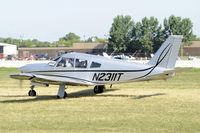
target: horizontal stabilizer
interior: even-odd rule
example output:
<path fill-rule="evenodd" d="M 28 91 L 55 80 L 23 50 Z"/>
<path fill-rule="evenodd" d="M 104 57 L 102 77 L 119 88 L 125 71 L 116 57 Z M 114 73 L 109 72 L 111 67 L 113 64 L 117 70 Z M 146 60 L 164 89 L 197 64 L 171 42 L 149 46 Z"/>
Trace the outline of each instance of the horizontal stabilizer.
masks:
<path fill-rule="evenodd" d="M 161 74 L 157 74 L 149 76 L 146 77 L 146 80 L 154 80 L 167 79 L 172 77 L 175 76 L 175 70 L 167 70 L 165 71 Z"/>

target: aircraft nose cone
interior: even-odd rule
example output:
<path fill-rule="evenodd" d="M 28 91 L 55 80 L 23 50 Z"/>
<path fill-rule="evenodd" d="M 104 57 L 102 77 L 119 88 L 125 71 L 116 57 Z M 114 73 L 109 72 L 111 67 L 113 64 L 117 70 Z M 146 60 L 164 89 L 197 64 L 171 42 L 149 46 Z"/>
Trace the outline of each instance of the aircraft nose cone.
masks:
<path fill-rule="evenodd" d="M 35 64 L 29 64 L 21 67 L 18 69 L 22 72 L 27 72 L 34 71 L 47 70 L 49 69 L 49 66 L 47 64 L 43 63 L 39 64 L 39 63 Z"/>

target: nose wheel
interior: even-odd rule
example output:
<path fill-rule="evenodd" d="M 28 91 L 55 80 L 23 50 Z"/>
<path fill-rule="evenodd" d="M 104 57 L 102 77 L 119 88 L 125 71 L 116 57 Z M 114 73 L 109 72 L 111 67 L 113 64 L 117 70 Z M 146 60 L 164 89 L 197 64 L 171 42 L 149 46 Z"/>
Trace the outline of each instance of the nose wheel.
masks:
<path fill-rule="evenodd" d="M 33 85 L 30 87 L 31 89 L 28 93 L 29 96 L 36 96 L 36 91 L 34 89 L 35 86 Z"/>
<path fill-rule="evenodd" d="M 95 86 L 94 89 L 94 93 L 96 94 L 103 93 L 105 89 L 105 86 L 103 85 L 97 85 L 99 86 Z"/>

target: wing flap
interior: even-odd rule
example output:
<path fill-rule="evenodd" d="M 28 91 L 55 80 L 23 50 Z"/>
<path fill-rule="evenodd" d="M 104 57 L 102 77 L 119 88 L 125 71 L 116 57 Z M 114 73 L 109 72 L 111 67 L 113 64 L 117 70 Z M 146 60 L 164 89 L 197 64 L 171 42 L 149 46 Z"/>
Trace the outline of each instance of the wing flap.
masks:
<path fill-rule="evenodd" d="M 32 80 L 32 81 L 37 82 L 42 82 L 50 84 L 58 84 L 65 83 L 67 85 L 93 85 L 91 82 L 80 80 L 67 77 L 59 77 L 55 75 L 50 75 L 52 76 L 47 75 L 43 76 L 45 75 L 33 75 L 35 76 Z"/>
<path fill-rule="evenodd" d="M 45 75 L 33 74 L 35 75 L 28 73 L 20 73 L 18 74 L 11 74 L 10 77 L 14 79 L 23 80 L 31 80 L 32 82 L 39 83 L 51 84 L 58 85 L 62 83 L 65 83 L 67 85 L 93 85 L 93 84 L 87 81 L 75 79 L 67 77 L 59 77 L 55 75 L 47 76 L 48 75 L 43 76 Z"/>

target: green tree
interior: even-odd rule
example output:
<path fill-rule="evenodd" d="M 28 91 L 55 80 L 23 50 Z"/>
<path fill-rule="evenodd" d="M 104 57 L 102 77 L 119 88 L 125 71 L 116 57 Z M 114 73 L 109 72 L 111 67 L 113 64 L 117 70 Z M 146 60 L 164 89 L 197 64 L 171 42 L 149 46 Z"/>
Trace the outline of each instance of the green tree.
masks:
<path fill-rule="evenodd" d="M 107 43 L 108 41 L 108 39 L 104 38 L 99 38 L 97 37 L 95 42 L 103 43 Z"/>
<path fill-rule="evenodd" d="M 167 20 L 165 17 L 164 22 L 165 37 L 166 36 L 168 36 L 173 34 L 174 35 L 183 35 L 183 41 L 184 43 L 188 43 L 196 37 L 193 34 L 193 33 L 192 29 L 193 25 L 190 19 L 188 18 L 184 18 L 182 19 L 181 17 L 177 17 L 173 15 L 171 15 Z"/>
<path fill-rule="evenodd" d="M 74 44 L 72 43 L 80 42 L 80 37 L 74 33 L 70 32 L 71 33 L 66 34 L 64 37 L 60 38 L 58 42 L 56 43 L 60 44 L 64 44 L 66 46 L 71 46 Z"/>
<path fill-rule="evenodd" d="M 96 36 L 91 36 L 93 37 L 89 37 L 85 42 L 91 42 L 102 43 L 106 43 L 107 41 L 107 39 L 103 38 L 99 38 Z"/>
<path fill-rule="evenodd" d="M 177 17 L 173 15 L 171 15 L 167 20 L 165 17 L 164 22 L 165 36 L 174 35 L 172 34 L 177 35 L 183 35 L 183 39 L 184 45 L 188 45 L 192 43 L 189 43 L 196 38 L 195 35 L 193 35 L 192 29 L 193 25 L 190 19 L 188 18 L 184 18 L 182 19 L 181 17 Z M 182 45 L 180 51 L 181 55 L 183 55 L 183 47 Z"/>
<path fill-rule="evenodd" d="M 31 40 L 31 39 L 24 40 L 20 39 L 10 38 L 0 38 L 0 42 L 11 44 L 17 45 L 19 47 L 46 47 L 53 46 L 53 44 L 49 42 L 45 41 L 47 42 L 43 42 L 36 39 Z"/>
<path fill-rule="evenodd" d="M 126 51 L 128 46 L 131 41 L 131 35 L 132 29 L 134 25 L 134 23 L 131 18 L 130 16 L 117 15 L 119 16 L 115 17 L 110 30 L 110 36 L 108 40 L 109 40 L 109 45 L 108 45 L 110 49 L 115 50 L 117 52 L 122 52 Z"/>
<path fill-rule="evenodd" d="M 132 42 L 129 47 L 134 50 L 138 50 L 143 53 L 148 54 L 146 53 L 151 53 L 155 51 L 159 48 L 161 43 L 162 43 L 164 39 L 164 35 L 163 32 L 162 27 L 159 23 L 159 22 L 156 18 L 152 17 L 148 18 L 147 17 L 143 18 L 141 22 L 137 22 L 135 26 L 133 27 L 132 34 Z"/>
<path fill-rule="evenodd" d="M 109 45 L 109 47 L 118 52 L 132 52 L 137 50 L 138 51 L 145 53 L 153 53 L 157 51 L 157 50 L 160 46 L 165 40 L 168 36 L 173 34 L 176 35 L 183 35 L 183 43 L 184 41 L 186 45 L 187 44 L 192 40 L 197 40 L 197 36 L 193 35 L 192 28 L 193 26 L 191 20 L 188 18 L 183 18 L 172 15 L 168 19 L 164 19 L 163 25 L 164 27 L 163 29 L 161 23 L 160 25 L 157 19 L 153 17 L 148 18 L 144 17 L 141 22 L 137 22 L 135 25 L 130 16 L 117 16 L 114 20 L 114 21 L 110 30 Z"/>

